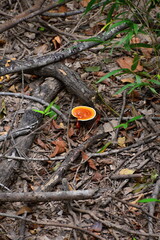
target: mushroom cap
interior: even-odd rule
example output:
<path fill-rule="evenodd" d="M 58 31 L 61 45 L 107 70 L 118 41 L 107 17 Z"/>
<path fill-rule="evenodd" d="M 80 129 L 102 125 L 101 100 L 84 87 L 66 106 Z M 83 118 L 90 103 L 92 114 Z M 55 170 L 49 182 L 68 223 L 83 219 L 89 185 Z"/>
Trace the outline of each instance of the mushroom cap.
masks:
<path fill-rule="evenodd" d="M 74 108 L 73 108 L 71 112 L 71 114 L 75 117 L 80 121 L 86 121 L 91 120 L 96 116 L 96 112 L 95 109 L 87 106 L 78 106 Z"/>

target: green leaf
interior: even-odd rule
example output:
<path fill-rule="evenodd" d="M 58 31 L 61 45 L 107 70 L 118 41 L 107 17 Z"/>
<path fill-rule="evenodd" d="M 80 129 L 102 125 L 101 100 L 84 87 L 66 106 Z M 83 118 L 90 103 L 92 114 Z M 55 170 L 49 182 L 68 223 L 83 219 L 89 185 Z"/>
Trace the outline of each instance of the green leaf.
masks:
<path fill-rule="evenodd" d="M 131 67 L 132 72 L 133 71 L 137 68 L 139 61 L 139 55 L 136 54 L 134 57 L 132 66 Z"/>
<path fill-rule="evenodd" d="M 132 118 L 129 120 L 128 119 L 128 123 L 130 123 L 139 119 L 143 117 L 142 115 L 137 115 L 139 116 L 136 116 Z"/>
<path fill-rule="evenodd" d="M 134 83 L 130 83 L 126 85 L 121 88 L 116 92 L 115 91 L 114 95 L 117 95 L 121 93 L 128 88 L 132 87 L 133 85 L 134 87 Z"/>
<path fill-rule="evenodd" d="M 149 81 L 154 84 L 159 85 L 160 85 L 160 81 L 152 79 L 149 80 Z"/>
<path fill-rule="evenodd" d="M 97 153 L 103 153 L 106 149 L 112 142 L 109 142 L 105 144 Z"/>
<path fill-rule="evenodd" d="M 54 118 L 52 119 L 56 120 L 58 115 L 57 114 L 56 112 L 52 111 L 51 111 L 45 115 L 49 116 L 50 118 Z M 60 110 L 60 106 L 56 104 L 53 105 L 56 109 Z"/>
<path fill-rule="evenodd" d="M 97 0 L 91 0 L 88 4 L 84 13 L 85 14 L 89 12 L 92 8 L 92 7 L 96 1 Z"/>
<path fill-rule="evenodd" d="M 125 70 L 127 69 L 118 69 L 116 70 L 112 70 L 114 71 L 110 72 L 104 76 L 99 79 L 96 83 L 99 83 L 108 78 L 116 74 Z"/>
<path fill-rule="evenodd" d="M 146 199 L 142 199 L 137 202 L 139 202 L 143 203 L 154 202 L 160 202 L 160 200 L 159 200 L 155 198 L 150 198 Z"/>
<path fill-rule="evenodd" d="M 152 48 L 152 45 L 143 43 L 136 43 L 134 44 L 130 44 L 130 47 L 133 48 L 141 47 L 148 48 Z"/>
<path fill-rule="evenodd" d="M 35 109 L 33 109 L 31 110 L 39 113 L 44 114 L 44 111 L 39 110 Z"/>
<path fill-rule="evenodd" d="M 148 86 L 152 93 L 153 92 L 154 94 L 158 94 L 158 93 L 153 87 Z"/>
<path fill-rule="evenodd" d="M 39 27 L 38 30 L 41 31 L 45 31 L 45 28 L 43 27 Z"/>
<path fill-rule="evenodd" d="M 100 69 L 100 66 L 89 66 L 91 67 L 86 67 L 85 70 L 87 72 L 95 72 L 100 71 L 101 67 Z"/>
<path fill-rule="evenodd" d="M 128 126 L 128 122 L 124 123 L 123 123 L 116 126 L 113 128 L 118 128 L 123 127 L 125 130 Z"/>

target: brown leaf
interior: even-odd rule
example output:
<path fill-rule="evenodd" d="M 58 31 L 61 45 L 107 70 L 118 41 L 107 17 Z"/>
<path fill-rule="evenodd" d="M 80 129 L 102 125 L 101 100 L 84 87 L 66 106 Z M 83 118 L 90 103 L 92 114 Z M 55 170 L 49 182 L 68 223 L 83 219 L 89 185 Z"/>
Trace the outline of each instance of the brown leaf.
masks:
<path fill-rule="evenodd" d="M 153 53 L 153 48 L 147 48 L 141 47 L 140 50 L 141 50 L 143 54 L 146 59 L 150 59 L 151 57 L 152 51 Z"/>
<path fill-rule="evenodd" d="M 117 59 L 116 61 L 121 68 L 126 68 L 130 70 L 131 70 L 131 68 L 133 64 L 133 58 L 127 56 L 123 56 L 123 57 Z M 143 70 L 143 66 L 140 65 L 140 62 L 139 62 L 135 70 L 133 71 L 135 72 L 142 71 Z"/>
<path fill-rule="evenodd" d="M 30 213 L 32 212 L 32 209 L 31 208 L 27 206 L 24 206 L 20 208 L 16 213 L 16 215 L 21 215 L 25 213 L 25 212 Z"/>
<path fill-rule="evenodd" d="M 97 168 L 95 164 L 95 161 L 93 159 L 89 159 L 88 162 L 90 168 L 94 170 L 97 170 Z"/>
<path fill-rule="evenodd" d="M 120 82 L 127 83 L 125 82 L 130 83 L 134 83 L 136 81 L 132 78 L 125 78 L 120 80 L 122 81 Z"/>
<path fill-rule="evenodd" d="M 87 6 L 90 1 L 91 0 L 81 0 L 80 3 L 83 7 L 87 7 Z"/>
<path fill-rule="evenodd" d="M 97 170 L 97 173 L 96 171 L 92 178 L 93 181 L 95 181 L 99 182 L 103 177 L 101 174 L 101 172 L 100 174 Z"/>
<path fill-rule="evenodd" d="M 47 44 L 42 44 L 42 45 L 35 47 L 34 52 L 34 54 L 38 55 L 46 53 L 48 47 Z"/>
<path fill-rule="evenodd" d="M 39 138 L 37 138 L 35 142 L 43 149 L 48 150 L 48 146 Z"/>
<path fill-rule="evenodd" d="M 135 49 L 140 49 L 146 59 L 150 59 L 151 57 L 151 53 L 153 52 L 153 48 L 138 47 Z M 140 43 L 141 42 L 139 38 L 135 37 L 133 39 L 132 37 L 131 43 L 136 44 L 136 43 Z"/>
<path fill-rule="evenodd" d="M 55 156 L 58 154 L 62 153 L 66 151 L 66 142 L 62 140 L 59 138 L 58 140 L 50 142 L 55 145 L 56 145 L 54 152 L 50 155 L 50 159 L 51 158 Z"/>
<path fill-rule="evenodd" d="M 74 134 L 74 128 L 72 127 L 70 127 L 68 131 L 68 136 L 69 138 L 73 136 Z"/>
<path fill-rule="evenodd" d="M 58 9 L 59 14 L 60 13 L 63 12 L 67 12 L 68 10 L 67 6 L 63 5 L 64 6 L 60 6 Z"/>
<path fill-rule="evenodd" d="M 60 129 L 61 127 L 61 126 L 57 124 L 55 120 L 52 120 L 52 124 L 55 129 Z"/>
<path fill-rule="evenodd" d="M 95 169 L 93 170 L 97 170 L 97 168 L 95 164 L 95 161 L 93 159 L 89 159 L 89 156 L 84 152 L 82 152 L 82 158 L 83 160 L 88 162 L 90 168 Z"/>
<path fill-rule="evenodd" d="M 57 36 L 52 39 L 53 46 L 54 44 L 54 49 L 58 49 L 60 47 L 61 43 L 61 38 L 58 36 Z"/>

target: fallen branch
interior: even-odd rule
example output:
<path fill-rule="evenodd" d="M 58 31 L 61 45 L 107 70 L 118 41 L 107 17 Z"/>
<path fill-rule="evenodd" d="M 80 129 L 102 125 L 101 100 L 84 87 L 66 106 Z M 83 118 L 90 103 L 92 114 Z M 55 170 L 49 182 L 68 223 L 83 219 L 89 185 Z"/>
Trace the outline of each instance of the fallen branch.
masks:
<path fill-rule="evenodd" d="M 13 61 L 13 59 L 10 63 L 10 66 L 8 67 L 5 66 L 6 62 L 4 59 L 0 61 L 0 76 L 5 75 L 11 73 L 17 72 L 34 69 L 37 68 L 53 63 L 60 61 L 66 58 L 74 55 L 85 50 L 93 47 L 99 45 L 102 41 L 106 41 L 110 39 L 115 36 L 118 32 L 127 28 L 129 24 L 124 23 L 112 29 L 108 32 L 100 33 L 97 37 L 100 41 L 101 42 L 93 41 L 81 42 L 72 46 L 71 48 L 65 49 L 61 51 L 57 52 L 50 53 L 39 57 L 31 57 L 24 60 L 19 60 Z"/>
<path fill-rule="evenodd" d="M 32 192 L 16 193 L 14 192 L 10 193 L 6 192 L 4 193 L 0 193 L 0 202 L 30 202 L 34 203 L 39 202 L 60 201 L 69 200 L 67 201 L 76 200 L 81 200 L 88 199 L 92 198 L 95 193 L 98 190 L 89 189 L 87 190 L 68 191 L 50 192 Z"/>

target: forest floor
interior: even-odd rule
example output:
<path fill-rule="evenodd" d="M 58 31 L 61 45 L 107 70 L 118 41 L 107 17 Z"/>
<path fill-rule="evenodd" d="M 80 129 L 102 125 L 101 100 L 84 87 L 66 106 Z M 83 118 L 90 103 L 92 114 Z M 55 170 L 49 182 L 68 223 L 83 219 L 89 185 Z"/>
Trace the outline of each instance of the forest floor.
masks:
<path fill-rule="evenodd" d="M 20 149 L 16 149 L 15 138 L 11 133 L 11 138 L 0 139 L 0 159 L 9 163 L 15 160 L 6 156 L 12 148 L 17 150 L 19 166 L 14 172 L 13 181 L 8 177 L 10 184 L 0 182 L 2 190 L 0 197 L 1 204 L 0 209 L 0 240 L 82 240 L 92 240 L 97 239 L 106 240 L 131 240 L 160 239 L 160 204 L 155 202 L 147 203 L 139 203 L 139 199 L 158 198 L 160 190 L 160 129 L 160 99 L 158 94 L 154 94 L 146 88 L 136 89 L 129 95 L 127 90 L 115 95 L 115 92 L 125 85 L 134 81 L 131 74 L 112 76 L 99 83 L 95 83 L 107 73 L 117 69 L 130 67 L 129 59 L 133 59 L 135 52 L 127 50 L 120 46 L 115 46 L 112 50 L 112 43 L 99 45 L 60 61 L 78 74 L 87 87 L 95 92 L 93 100 L 97 114 L 94 120 L 86 123 L 76 121 L 71 114 L 71 108 L 81 105 L 87 105 L 77 96 L 66 89 L 64 85 L 60 85 L 56 95 L 52 100 L 63 116 L 67 118 L 66 123 L 59 115 L 55 119 L 45 115 L 38 128 L 33 143 L 24 156 Z M 42 56 L 50 52 L 54 53 L 73 46 L 79 40 L 95 36 L 100 32 L 105 23 L 105 17 L 107 13 L 107 9 L 101 13 L 100 7 L 84 15 L 77 14 L 61 18 L 62 13 L 77 11 L 85 7 L 86 1 L 69 1 L 65 5 L 55 8 L 50 12 L 60 16 L 52 17 L 38 15 L 21 22 L 2 33 L 0 39 L 0 58 L 23 60 L 28 57 Z M 31 97 L 48 78 L 25 73 L 21 71 L 8 74 L 0 78 L 1 91 L 7 94 L 4 96 L 0 95 L 0 137 L 6 136 L 6 134 L 19 129 L 22 116 L 28 108 L 39 109 L 34 100 L 16 96 L 17 92 Z M 55 174 L 59 174 L 58 170 L 68 156 L 73 156 L 75 150 L 77 155 L 63 173 L 59 181 L 48 191 L 53 192 L 80 190 L 82 194 L 87 190 L 94 189 L 95 193 L 87 199 L 79 198 L 80 200 L 41 201 L 33 202 L 22 199 L 18 201 L 3 199 L 3 193 L 9 193 L 12 200 L 12 193 L 21 193 L 34 192 L 42 186 Z M 33 5 L 32 1 L 15 1 L 1 0 L 0 6 L 1 26 L 6 22 Z M 141 70 L 151 73 L 157 70 L 155 60 L 159 57 L 151 50 L 138 49 L 141 59 Z M 144 43 L 151 43 L 150 35 L 139 34 L 136 39 Z M 141 118 L 127 123 L 126 128 L 116 126 L 142 114 Z M 90 142 L 89 146 L 84 144 L 95 136 L 94 142 Z M 113 42 L 118 41 L 123 36 L 119 35 L 114 38 Z M 52 3 L 46 0 L 45 5 Z M 14 96 L 9 96 L 9 91 Z M 79 151 L 79 145 L 83 147 Z M 4 166 L 0 165 L 1 171 Z"/>

